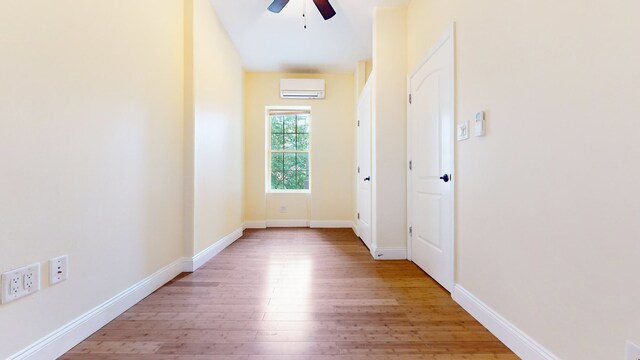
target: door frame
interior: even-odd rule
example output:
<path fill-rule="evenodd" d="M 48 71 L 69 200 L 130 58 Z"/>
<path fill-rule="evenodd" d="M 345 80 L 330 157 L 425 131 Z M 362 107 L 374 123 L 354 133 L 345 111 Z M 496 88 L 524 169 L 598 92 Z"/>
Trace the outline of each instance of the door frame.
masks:
<path fill-rule="evenodd" d="M 373 141 L 372 137 L 373 129 L 373 88 L 371 76 L 366 82 L 357 100 L 356 109 L 357 114 L 356 119 L 356 166 L 360 167 L 359 158 L 360 156 L 359 147 L 361 139 L 360 134 L 360 127 L 358 123 L 360 120 L 360 106 L 364 100 L 365 94 L 369 96 L 369 163 L 370 177 L 373 172 Z M 361 242 L 365 244 L 370 251 L 374 248 L 373 243 L 373 206 L 372 202 L 373 196 L 373 181 L 370 181 L 369 194 L 368 192 L 369 202 L 369 244 L 361 237 L 362 233 L 360 226 L 360 219 L 356 219 L 356 225 L 357 231 L 356 235 L 360 238 Z M 360 203 L 360 178 L 361 174 L 356 171 L 356 211 L 361 214 Z"/>
<path fill-rule="evenodd" d="M 456 60 L 455 21 L 445 31 L 438 40 L 412 70 L 407 77 L 407 158 L 410 162 L 412 158 L 412 107 L 409 100 L 409 96 L 411 92 L 411 79 L 449 40 L 452 41 L 452 51 L 448 56 L 448 60 L 452 66 L 451 77 L 453 84 L 451 97 L 453 99 L 451 107 L 452 119 L 449 125 L 453 138 L 451 142 L 451 150 L 453 168 L 450 169 L 452 181 L 451 196 L 452 222 L 451 235 L 451 254 L 449 270 L 449 277 L 452 281 L 452 287 L 456 284 L 455 273 L 456 215 L 456 183 L 457 177 L 456 173 L 457 166 L 455 130 L 455 126 L 457 122 L 456 105 Z M 409 231 L 409 227 L 412 226 L 412 198 L 411 196 L 413 188 L 412 179 L 412 172 L 407 163 L 407 254 L 407 259 L 412 261 L 412 237 Z"/>

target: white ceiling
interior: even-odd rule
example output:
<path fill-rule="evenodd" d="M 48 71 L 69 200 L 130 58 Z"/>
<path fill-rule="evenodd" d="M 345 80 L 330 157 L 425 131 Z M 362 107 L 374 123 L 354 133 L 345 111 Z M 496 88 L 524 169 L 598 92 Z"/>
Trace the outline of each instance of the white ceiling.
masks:
<path fill-rule="evenodd" d="M 372 47 L 372 19 L 373 9 L 377 6 L 390 6 L 406 4 L 409 0 L 330 0 L 338 15 L 325 22 L 311 0 L 291 0 L 280 14 L 270 13 L 267 8 L 273 0 L 211 0 L 220 20 L 240 53 L 245 69 L 249 71 L 282 72 L 320 72 L 324 73 L 349 72 L 353 70 L 357 61 L 371 59 Z M 307 1 L 307 29 L 303 28 L 303 1 Z"/>

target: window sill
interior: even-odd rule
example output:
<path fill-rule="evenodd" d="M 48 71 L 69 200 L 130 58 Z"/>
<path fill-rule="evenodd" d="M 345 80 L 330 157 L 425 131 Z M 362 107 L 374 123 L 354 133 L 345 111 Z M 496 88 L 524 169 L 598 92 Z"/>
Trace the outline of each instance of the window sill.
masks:
<path fill-rule="evenodd" d="M 268 189 L 267 194 L 311 194 L 311 190 L 269 190 Z"/>

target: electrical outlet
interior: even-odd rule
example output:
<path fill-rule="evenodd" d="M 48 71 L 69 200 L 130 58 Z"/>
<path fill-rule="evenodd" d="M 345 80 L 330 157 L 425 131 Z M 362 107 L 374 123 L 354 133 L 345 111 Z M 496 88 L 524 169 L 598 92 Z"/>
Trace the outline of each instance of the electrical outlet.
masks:
<path fill-rule="evenodd" d="M 35 285 L 35 275 L 31 272 L 27 272 L 29 273 L 25 273 L 23 281 L 23 288 L 26 290 L 32 290 Z"/>
<path fill-rule="evenodd" d="M 9 288 L 8 290 L 10 295 L 14 295 L 18 293 L 22 290 L 22 284 L 19 273 L 17 274 L 13 273 L 15 274 L 9 275 Z"/>
<path fill-rule="evenodd" d="M 51 285 L 56 284 L 65 280 L 68 278 L 68 255 L 63 256 L 59 257 L 49 260 L 49 279 Z"/>
<path fill-rule="evenodd" d="M 22 276 L 23 285 L 23 289 L 25 292 L 30 293 L 40 290 L 40 264 L 35 264 L 24 268 Z"/>
<path fill-rule="evenodd" d="M 2 305 L 33 293 L 40 290 L 40 264 L 39 263 L 13 270 L 2 274 L 2 286 L 1 299 Z"/>
<path fill-rule="evenodd" d="M 640 347 L 636 345 L 629 341 L 627 341 L 626 348 L 626 355 L 625 359 L 628 360 L 640 360 Z"/>

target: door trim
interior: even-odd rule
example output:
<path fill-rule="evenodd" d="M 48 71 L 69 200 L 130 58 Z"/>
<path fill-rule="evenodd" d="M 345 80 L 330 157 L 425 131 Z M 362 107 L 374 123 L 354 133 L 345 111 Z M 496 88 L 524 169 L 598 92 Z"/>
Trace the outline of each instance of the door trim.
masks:
<path fill-rule="evenodd" d="M 366 96 L 369 97 L 369 166 L 370 177 L 373 175 L 373 73 L 366 82 L 356 102 L 356 151 L 356 166 L 360 168 L 360 142 L 361 142 L 359 121 L 360 123 L 360 108 L 363 103 Z M 369 244 L 362 238 L 362 234 L 359 217 L 355 220 L 356 234 L 363 244 L 372 252 L 374 248 L 373 233 L 373 221 L 374 211 L 373 204 L 374 179 L 370 183 L 368 196 L 369 206 L 369 230 L 368 228 Z M 356 193 L 355 205 L 357 214 L 364 213 L 360 207 L 361 196 L 360 189 L 360 175 L 356 169 L 355 178 Z"/>
<path fill-rule="evenodd" d="M 409 95 L 411 92 L 411 78 L 416 75 L 421 68 L 426 64 L 447 41 L 451 40 L 453 45 L 453 51 L 449 54 L 452 67 L 452 72 L 451 77 L 453 82 L 452 95 L 453 100 L 451 109 L 452 119 L 450 126 L 452 136 L 456 134 L 455 127 L 457 116 L 455 109 L 456 107 L 456 72 L 455 51 L 456 47 L 455 36 L 455 21 L 445 31 L 439 39 L 426 54 L 416 65 L 412 70 L 407 77 L 407 160 L 411 162 L 412 154 L 412 143 L 411 139 L 412 129 L 412 124 L 411 120 L 412 108 L 409 99 Z M 452 291 L 456 283 L 455 272 L 456 265 L 455 261 L 456 227 L 456 186 L 457 178 L 456 174 L 457 164 L 457 159 L 455 150 L 456 144 L 456 140 L 452 139 L 450 152 L 451 151 L 453 167 L 451 170 L 452 185 L 451 192 L 452 226 L 451 231 L 451 255 L 449 271 L 449 277 L 452 281 Z M 412 219 L 412 200 L 411 195 L 413 188 L 411 172 L 408 162 L 406 165 L 407 187 L 407 222 L 406 226 L 407 242 L 407 259 L 412 261 L 412 237 L 409 231 Z"/>

